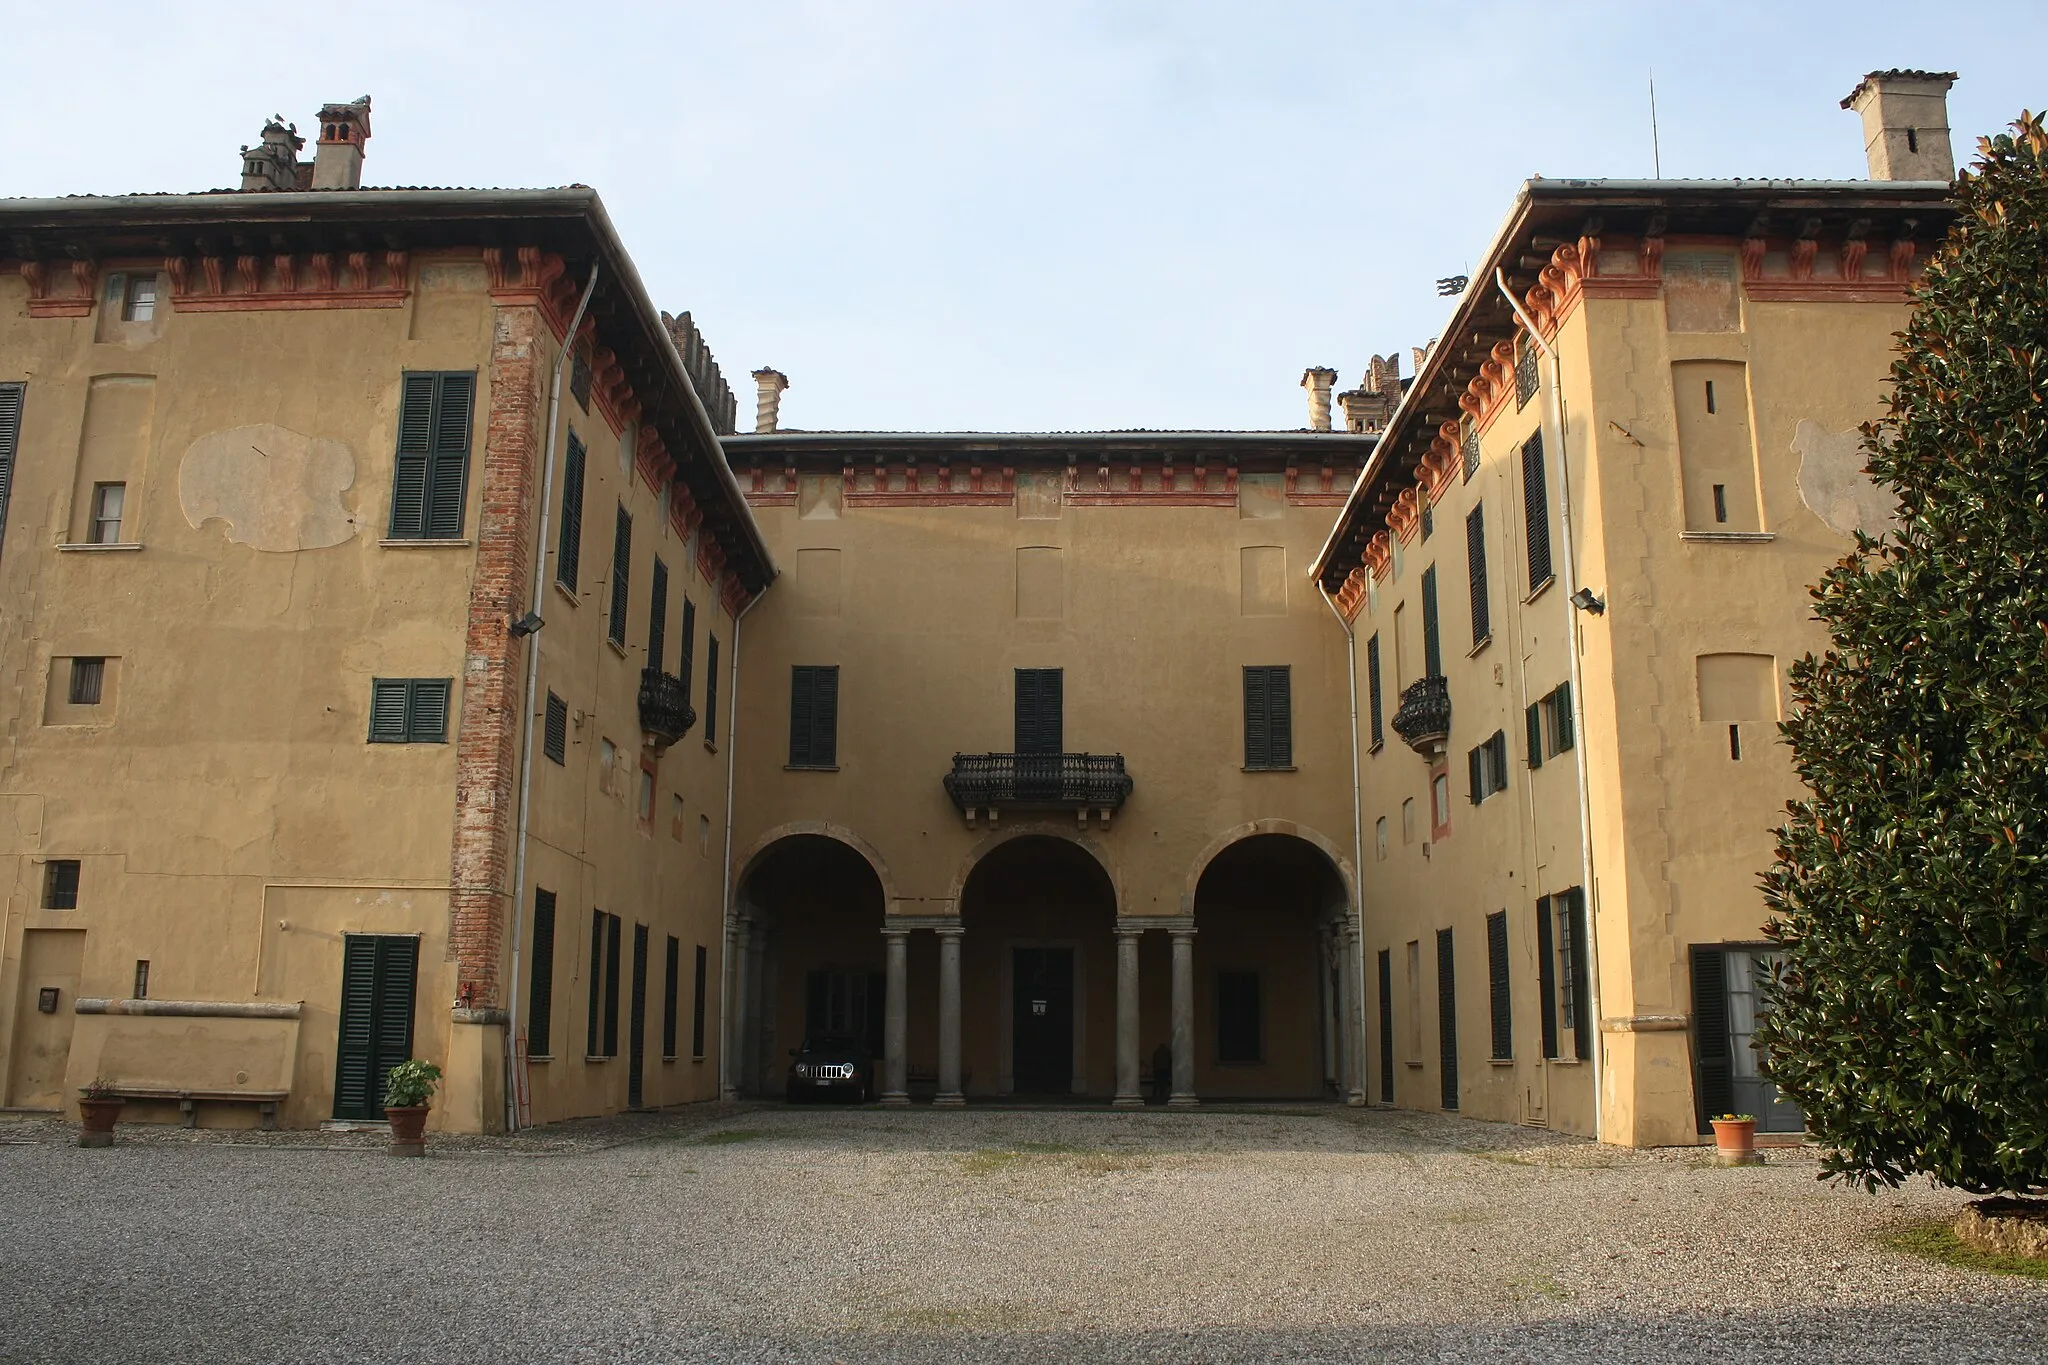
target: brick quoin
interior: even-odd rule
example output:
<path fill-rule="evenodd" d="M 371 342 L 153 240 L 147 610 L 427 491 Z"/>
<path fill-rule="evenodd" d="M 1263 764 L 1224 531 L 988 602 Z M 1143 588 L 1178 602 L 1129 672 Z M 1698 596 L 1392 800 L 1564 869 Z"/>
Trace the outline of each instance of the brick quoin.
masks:
<path fill-rule="evenodd" d="M 509 884 L 515 804 L 524 649 L 534 645 L 511 637 L 507 624 L 525 612 L 529 589 L 529 538 L 534 505 L 542 409 L 543 327 L 537 306 L 499 306 L 495 310 L 475 565 L 468 605 L 461 712 L 457 737 L 456 809 L 451 858 L 450 955 L 457 964 L 458 1000 L 478 1009 L 502 1007 L 501 960 L 512 891 Z"/>

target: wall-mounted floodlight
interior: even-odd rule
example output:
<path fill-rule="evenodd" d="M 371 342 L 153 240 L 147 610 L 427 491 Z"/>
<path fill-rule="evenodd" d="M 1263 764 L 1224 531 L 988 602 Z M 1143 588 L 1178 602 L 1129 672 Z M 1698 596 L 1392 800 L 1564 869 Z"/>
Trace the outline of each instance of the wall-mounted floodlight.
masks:
<path fill-rule="evenodd" d="M 1585 587 L 1580 587 L 1569 599 L 1574 607 L 1591 615 L 1599 616 L 1604 614 L 1605 606 L 1604 600 Z"/>
<path fill-rule="evenodd" d="M 535 633 L 544 626 L 544 620 L 538 613 L 530 612 L 508 624 L 509 634 L 514 638 L 521 638 Z"/>

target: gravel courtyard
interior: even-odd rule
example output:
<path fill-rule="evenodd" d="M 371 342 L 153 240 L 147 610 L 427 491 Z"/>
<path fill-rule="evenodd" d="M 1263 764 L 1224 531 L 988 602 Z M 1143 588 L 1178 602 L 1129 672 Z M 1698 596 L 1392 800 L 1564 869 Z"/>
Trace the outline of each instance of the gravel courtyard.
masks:
<path fill-rule="evenodd" d="M 388 1159 L 366 1135 L 218 1134 L 127 1127 L 115 1149 L 83 1152 L 51 1121 L 0 1124 L 0 1358 L 9 1361 L 872 1361 L 1854 1360 L 2033 1361 L 2048 1357 L 2048 1285 L 1952 1269 L 1884 1248 L 1884 1231 L 1953 1211 L 1963 1197 L 1919 1187 L 1873 1197 L 1817 1184 L 1811 1159 L 1785 1154 L 1763 1169 L 1719 1170 L 1688 1154 L 1624 1152 L 1529 1131 L 1424 1115 L 1316 1109 L 1181 1113 L 823 1110 L 741 1107 L 560 1126 L 508 1139 L 443 1140 L 426 1162 Z"/>

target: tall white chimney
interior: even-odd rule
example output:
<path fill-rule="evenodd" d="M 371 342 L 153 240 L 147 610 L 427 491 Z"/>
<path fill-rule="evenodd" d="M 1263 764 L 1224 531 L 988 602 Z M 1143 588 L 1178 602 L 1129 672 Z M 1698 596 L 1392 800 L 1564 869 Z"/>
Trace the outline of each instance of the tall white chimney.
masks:
<path fill-rule="evenodd" d="M 774 433 L 778 428 L 780 394 L 789 387 L 789 381 L 785 375 L 771 368 L 764 368 L 751 373 L 757 384 L 757 417 L 756 434 Z"/>
<path fill-rule="evenodd" d="M 1869 172 L 1873 180 L 1953 181 L 1955 170 L 1945 95 L 1956 79 L 1956 73 L 1893 69 L 1869 73 L 1840 105 L 1861 115 Z"/>
<path fill-rule="evenodd" d="M 1305 371 L 1300 385 L 1308 391 L 1309 417 L 1309 429 L 1314 432 L 1329 432 L 1331 428 L 1331 392 L 1338 375 L 1335 370 L 1325 367 L 1313 367 Z"/>

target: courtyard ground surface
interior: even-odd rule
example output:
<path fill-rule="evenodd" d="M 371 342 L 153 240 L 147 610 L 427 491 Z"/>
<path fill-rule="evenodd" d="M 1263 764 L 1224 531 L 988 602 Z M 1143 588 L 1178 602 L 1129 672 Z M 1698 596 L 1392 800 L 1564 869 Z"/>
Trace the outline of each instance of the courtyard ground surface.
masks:
<path fill-rule="evenodd" d="M 1183 1112 L 845 1110 L 739 1106 L 555 1126 L 507 1139 L 439 1139 L 425 1162 L 391 1159 L 371 1134 L 229 1134 L 124 1126 L 114 1149 L 81 1151 L 54 1120 L 0 1123 L 0 1358 L 9 1361 L 976 1361 L 2036 1361 L 2048 1356 L 2048 1285 L 1954 1269 L 1886 1248 L 1886 1232 L 1954 1213 L 1964 1197 L 1919 1186 L 1873 1196 L 1817 1183 L 1811 1155 L 1777 1153 L 1765 1168 L 1717 1169 L 1692 1152 L 1632 1153 L 1526 1130 L 1419 1114 L 1321 1108 Z"/>

